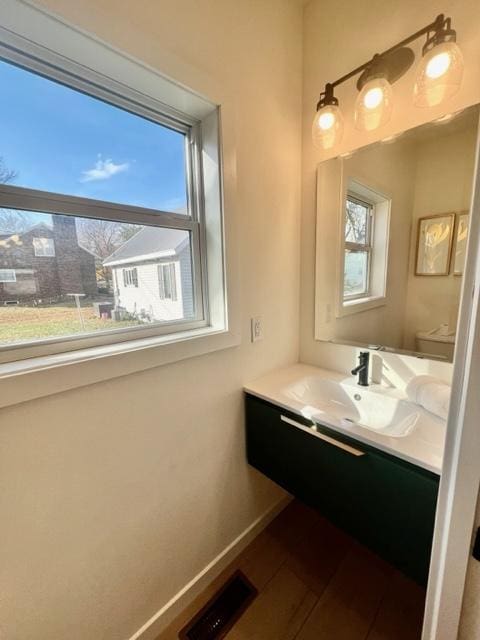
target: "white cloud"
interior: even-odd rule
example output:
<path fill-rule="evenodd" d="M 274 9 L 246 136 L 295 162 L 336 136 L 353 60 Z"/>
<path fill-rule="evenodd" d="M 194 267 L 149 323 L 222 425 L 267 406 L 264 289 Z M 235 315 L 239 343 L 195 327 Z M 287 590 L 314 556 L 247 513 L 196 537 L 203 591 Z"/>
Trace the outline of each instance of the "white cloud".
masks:
<path fill-rule="evenodd" d="M 90 169 L 83 171 L 80 180 L 82 182 L 89 182 L 109 179 L 116 174 L 127 171 L 129 168 L 129 163 L 115 164 L 112 159 L 103 160 L 100 154 L 94 167 Z"/>

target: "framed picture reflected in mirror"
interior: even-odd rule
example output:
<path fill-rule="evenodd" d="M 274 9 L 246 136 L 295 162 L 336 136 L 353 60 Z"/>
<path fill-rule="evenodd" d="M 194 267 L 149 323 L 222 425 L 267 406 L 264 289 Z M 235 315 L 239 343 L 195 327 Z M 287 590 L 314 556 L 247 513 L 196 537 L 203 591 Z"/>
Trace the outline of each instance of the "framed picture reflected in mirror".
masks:
<path fill-rule="evenodd" d="M 420 276 L 445 276 L 449 274 L 451 257 L 455 216 L 454 212 L 423 217 L 418 220 L 417 243 L 415 275 Z"/>

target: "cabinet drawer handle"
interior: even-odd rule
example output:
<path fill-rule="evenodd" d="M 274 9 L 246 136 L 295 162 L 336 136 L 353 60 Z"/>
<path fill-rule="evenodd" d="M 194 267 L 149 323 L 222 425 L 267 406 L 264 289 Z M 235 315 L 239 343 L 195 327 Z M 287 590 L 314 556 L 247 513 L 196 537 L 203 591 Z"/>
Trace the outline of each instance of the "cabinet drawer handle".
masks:
<path fill-rule="evenodd" d="M 320 439 L 346 452 L 357 457 L 361 457 L 367 454 L 366 453 L 349 445 L 335 439 L 327 435 L 317 431 L 312 431 L 312 428 L 306 426 L 283 415 L 280 416 L 282 421 L 291 425 L 314 435 Z"/>

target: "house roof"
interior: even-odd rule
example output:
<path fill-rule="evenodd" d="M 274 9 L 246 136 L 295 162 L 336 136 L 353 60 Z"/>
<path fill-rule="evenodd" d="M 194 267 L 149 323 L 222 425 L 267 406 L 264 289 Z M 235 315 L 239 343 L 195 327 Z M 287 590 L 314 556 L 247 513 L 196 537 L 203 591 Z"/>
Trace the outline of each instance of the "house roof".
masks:
<path fill-rule="evenodd" d="M 54 235 L 54 227 L 43 222 L 39 222 L 29 227 L 22 231 L 16 232 L 0 232 L 0 248 L 8 247 L 7 243 L 9 239 L 19 238 L 32 232 L 33 231 L 42 229 L 46 230 L 50 232 Z M 77 237 L 77 244 L 79 249 L 91 255 L 97 260 L 100 258 L 92 251 L 81 244 Z"/>
<path fill-rule="evenodd" d="M 32 231 L 37 228 L 43 228 L 49 230 L 47 231 L 52 231 L 52 227 L 42 222 L 33 225 L 29 227 L 22 231 L 2 232 L 0 234 L 0 238 L 4 239 L 9 237 L 16 236 L 20 237 Z"/>
<path fill-rule="evenodd" d="M 145 226 L 102 262 L 106 266 L 111 266 L 119 264 L 139 262 L 165 256 L 174 255 L 179 253 L 189 241 L 189 232 L 184 230 Z"/>

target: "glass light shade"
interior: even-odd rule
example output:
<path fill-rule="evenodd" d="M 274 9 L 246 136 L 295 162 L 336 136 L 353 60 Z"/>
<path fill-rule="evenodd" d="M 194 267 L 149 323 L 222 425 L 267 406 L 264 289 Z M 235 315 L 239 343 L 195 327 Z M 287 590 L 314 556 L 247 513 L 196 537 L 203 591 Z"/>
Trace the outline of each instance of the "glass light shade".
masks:
<path fill-rule="evenodd" d="M 416 81 L 414 87 L 414 105 L 422 107 L 430 107 L 438 105 L 455 94 L 460 87 L 463 75 L 464 62 L 461 51 L 455 42 L 444 42 L 435 46 L 423 56 L 417 71 Z"/>
<path fill-rule="evenodd" d="M 371 131 L 376 129 L 386 123 L 390 118 L 393 106 L 393 92 L 390 83 L 384 78 L 379 77 L 370 80 L 363 86 L 357 98 L 355 108 L 355 124 L 356 128 L 362 131 Z"/>
<path fill-rule="evenodd" d="M 332 148 L 339 143 L 343 135 L 343 127 L 344 129 L 343 116 L 338 105 L 326 105 L 317 111 L 312 127 L 312 137 L 315 148 L 327 150 Z"/>

